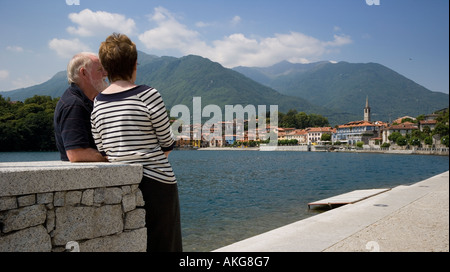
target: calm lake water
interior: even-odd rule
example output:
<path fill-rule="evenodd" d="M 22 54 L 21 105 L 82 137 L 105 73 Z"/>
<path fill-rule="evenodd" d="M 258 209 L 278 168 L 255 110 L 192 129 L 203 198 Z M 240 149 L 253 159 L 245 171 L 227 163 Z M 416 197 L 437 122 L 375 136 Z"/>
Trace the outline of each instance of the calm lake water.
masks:
<path fill-rule="evenodd" d="M 307 203 L 343 193 L 359 189 L 386 188 L 411 184 L 449 170 L 449 156 L 439 156 L 368 154 L 310 152 L 269 152 L 247 151 L 173 151 L 169 157 L 179 183 L 184 251 L 209 251 L 317 214 L 318 210 L 308 210 Z M 18 153 L 0 153 L 0 162 L 15 161 L 59 160 L 58 152 L 40 152 L 34 153 L 20 152 Z"/>

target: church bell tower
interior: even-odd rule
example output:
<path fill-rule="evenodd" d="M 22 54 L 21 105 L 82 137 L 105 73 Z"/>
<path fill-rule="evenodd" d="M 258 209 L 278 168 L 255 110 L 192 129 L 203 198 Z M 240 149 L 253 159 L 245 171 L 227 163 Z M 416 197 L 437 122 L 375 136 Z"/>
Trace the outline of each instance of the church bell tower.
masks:
<path fill-rule="evenodd" d="M 372 122 L 371 121 L 371 110 L 369 104 L 368 95 L 366 98 L 366 105 L 364 109 L 364 121 Z"/>

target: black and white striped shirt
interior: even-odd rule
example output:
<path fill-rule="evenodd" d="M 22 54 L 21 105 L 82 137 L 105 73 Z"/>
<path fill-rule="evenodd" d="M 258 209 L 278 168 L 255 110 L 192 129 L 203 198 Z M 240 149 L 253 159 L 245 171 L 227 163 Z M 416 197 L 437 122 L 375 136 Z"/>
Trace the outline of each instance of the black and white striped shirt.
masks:
<path fill-rule="evenodd" d="M 94 108 L 91 115 L 92 133 L 96 144 L 99 151 L 104 151 L 108 157 L 110 162 L 138 163 L 143 165 L 144 175 L 160 182 L 167 183 L 176 183 L 176 179 L 171 166 L 164 152 L 173 149 L 174 138 L 164 103 L 159 92 L 155 89 L 144 85 L 140 85 L 132 89 L 123 92 L 112 94 L 99 94 L 94 101 Z"/>

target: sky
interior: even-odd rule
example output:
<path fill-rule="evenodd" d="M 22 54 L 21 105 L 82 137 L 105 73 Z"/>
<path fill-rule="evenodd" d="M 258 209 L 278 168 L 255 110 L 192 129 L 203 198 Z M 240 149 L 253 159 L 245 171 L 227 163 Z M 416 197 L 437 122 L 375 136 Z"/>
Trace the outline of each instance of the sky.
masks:
<path fill-rule="evenodd" d="M 114 32 L 123 33 L 129 36 L 139 50 L 152 55 L 180 57 L 191 54 L 198 55 L 219 63 L 228 68 L 239 66 L 266 67 L 285 60 L 295 63 L 309 63 L 319 61 L 345 61 L 353 63 L 379 63 L 397 72 L 432 91 L 449 93 L 449 0 L 443 0 L 237 0 L 129 0 L 125 1 L 103 0 L 0 0 L 0 91 L 7 91 L 39 84 L 49 79 L 58 72 L 65 70 L 71 57 L 78 52 L 89 51 L 97 53 L 100 43 Z"/>

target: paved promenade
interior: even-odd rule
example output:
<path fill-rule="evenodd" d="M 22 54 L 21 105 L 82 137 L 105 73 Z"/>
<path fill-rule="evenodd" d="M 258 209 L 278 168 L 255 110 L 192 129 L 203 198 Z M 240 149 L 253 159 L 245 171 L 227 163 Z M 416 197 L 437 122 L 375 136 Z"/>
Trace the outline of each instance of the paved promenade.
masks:
<path fill-rule="evenodd" d="M 343 206 L 265 233 L 216 250 L 218 252 L 365 252 L 370 251 L 393 252 L 449 252 L 449 171 L 420 182 L 407 186 L 398 186 L 389 191 L 356 203 Z"/>

